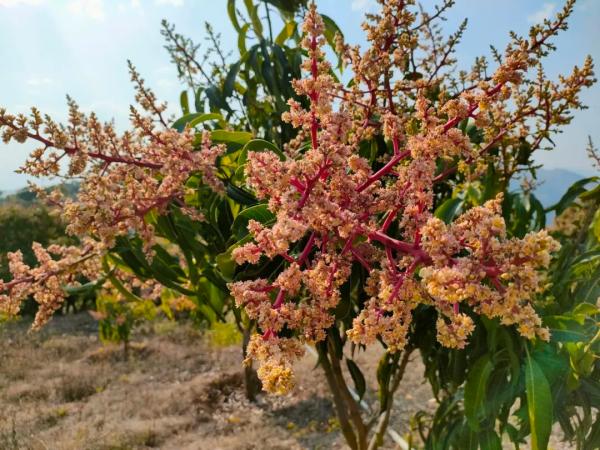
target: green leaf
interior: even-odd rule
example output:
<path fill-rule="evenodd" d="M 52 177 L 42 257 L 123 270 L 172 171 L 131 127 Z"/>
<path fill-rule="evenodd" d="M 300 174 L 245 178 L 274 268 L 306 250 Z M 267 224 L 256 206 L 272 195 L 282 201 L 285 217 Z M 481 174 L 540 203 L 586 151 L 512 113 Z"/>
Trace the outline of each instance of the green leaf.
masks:
<path fill-rule="evenodd" d="M 139 297 L 131 292 L 111 273 L 106 276 L 120 294 L 124 296 L 128 301 L 137 302 L 143 302 L 143 299 Z"/>
<path fill-rule="evenodd" d="M 203 113 L 204 111 L 204 101 L 202 97 L 204 90 L 201 86 L 195 93 L 194 98 L 194 105 L 197 113 Z"/>
<path fill-rule="evenodd" d="M 538 364 L 527 351 L 525 369 L 527 406 L 531 432 L 531 450 L 546 450 L 552 426 L 553 416 L 553 405 L 549 382 Z"/>
<path fill-rule="evenodd" d="M 188 94 L 186 90 L 185 90 L 181 92 L 180 97 L 180 103 L 182 110 L 183 114 L 186 115 L 190 113 L 189 106 Z"/>
<path fill-rule="evenodd" d="M 456 215 L 463 203 L 463 200 L 458 198 L 452 198 L 445 201 L 435 210 L 434 215 L 438 218 L 442 220 L 446 223 L 450 223 Z"/>
<path fill-rule="evenodd" d="M 216 256 L 215 260 L 218 269 L 225 280 L 230 281 L 232 280 L 235 273 L 236 264 L 232 257 L 231 251 L 226 251 Z"/>
<path fill-rule="evenodd" d="M 586 193 L 587 191 L 584 186 L 589 183 L 599 181 L 600 179 L 599 177 L 589 177 L 578 181 L 572 184 L 567 191 L 559 201 L 559 202 L 552 206 L 546 209 L 549 211 L 555 211 L 558 216 L 567 208 L 582 194 Z"/>
<path fill-rule="evenodd" d="M 255 205 L 258 201 L 251 193 L 241 188 L 230 183 L 226 183 L 226 192 L 228 197 L 237 202 L 243 205 Z"/>
<path fill-rule="evenodd" d="M 211 132 L 211 138 L 213 142 L 233 143 L 242 146 L 252 139 L 253 135 L 249 132 L 239 131 L 215 130 Z"/>
<path fill-rule="evenodd" d="M 481 450 L 502 450 L 502 445 L 500 437 L 492 430 L 484 430 L 480 435 L 479 441 Z"/>
<path fill-rule="evenodd" d="M 362 372 L 358 366 L 354 361 L 350 359 L 346 359 L 347 366 L 354 383 L 357 393 L 360 399 L 364 396 L 366 389 L 366 382 L 364 376 Z"/>
<path fill-rule="evenodd" d="M 592 231 L 596 239 L 596 240 L 600 242 L 600 211 L 599 209 L 596 213 L 592 223 L 591 226 Z"/>
<path fill-rule="evenodd" d="M 321 14 L 325 27 L 324 34 L 327 41 L 330 46 L 335 50 L 335 36 L 338 32 L 343 38 L 343 33 L 336 23 L 327 15 Z"/>
<path fill-rule="evenodd" d="M 488 381 L 493 369 L 493 365 L 488 354 L 486 354 L 477 360 L 468 374 L 464 390 L 464 405 L 465 413 L 469 426 L 475 431 L 479 430 L 480 419 L 484 410 L 486 393 Z"/>
<path fill-rule="evenodd" d="M 258 204 L 242 210 L 235 219 L 231 227 L 232 234 L 241 238 L 247 234 L 247 225 L 250 220 L 254 220 L 264 225 L 269 224 L 274 222 L 275 216 L 268 208 L 266 204 Z"/>
<path fill-rule="evenodd" d="M 225 99 L 222 92 L 219 87 L 214 85 L 210 85 L 205 91 L 206 97 L 208 98 L 211 111 L 220 110 L 224 110 L 230 113 L 234 112 L 233 111 Z"/>
<path fill-rule="evenodd" d="M 246 36 L 250 26 L 249 24 L 244 24 L 244 26 L 238 32 L 238 37 L 237 42 L 240 55 L 244 56 L 247 52 L 246 43 Z"/>
<path fill-rule="evenodd" d="M 275 43 L 279 45 L 284 45 L 285 41 L 291 38 L 296 30 L 297 26 L 296 22 L 292 21 L 289 21 L 285 23 L 283 28 L 276 38 Z"/>
<path fill-rule="evenodd" d="M 231 22 L 237 32 L 240 32 L 241 29 L 237 17 L 235 5 L 235 0 L 228 0 L 227 7 L 227 11 Z"/>
<path fill-rule="evenodd" d="M 104 282 L 106 278 L 103 277 L 98 280 L 93 281 L 77 286 L 66 286 L 62 288 L 69 296 L 73 295 L 88 294 L 100 288 Z"/>
<path fill-rule="evenodd" d="M 580 198 L 585 201 L 590 200 L 594 200 L 600 198 L 600 184 L 597 185 L 597 186 L 590 190 L 582 194 L 581 194 Z"/>
<path fill-rule="evenodd" d="M 386 352 L 382 357 L 379 362 L 376 374 L 377 379 L 379 387 L 379 393 L 380 413 L 386 410 L 389 399 L 389 394 L 388 385 L 390 380 L 391 374 L 392 366 L 390 362 L 389 354 Z"/>
<path fill-rule="evenodd" d="M 238 158 L 238 163 L 241 167 L 247 160 L 247 155 L 249 151 L 271 151 L 277 154 L 280 160 L 284 161 L 286 158 L 285 154 L 275 145 L 265 140 L 261 139 L 253 139 L 245 144 Z"/>
<path fill-rule="evenodd" d="M 201 123 L 210 120 L 223 120 L 223 118 L 220 114 L 216 113 L 193 113 L 191 114 L 187 114 L 178 119 L 172 124 L 172 128 L 176 129 L 177 131 L 181 132 L 187 127 L 192 128 Z"/>
<path fill-rule="evenodd" d="M 263 35 L 263 28 L 258 13 L 258 9 L 259 5 L 254 6 L 252 0 L 244 0 L 245 5 L 249 16 L 251 20 L 252 26 L 255 33 L 258 37 L 262 39 Z"/>
<path fill-rule="evenodd" d="M 225 97 L 229 97 L 232 95 L 236 79 L 241 65 L 241 60 L 236 63 L 232 64 L 224 82 L 223 94 Z"/>

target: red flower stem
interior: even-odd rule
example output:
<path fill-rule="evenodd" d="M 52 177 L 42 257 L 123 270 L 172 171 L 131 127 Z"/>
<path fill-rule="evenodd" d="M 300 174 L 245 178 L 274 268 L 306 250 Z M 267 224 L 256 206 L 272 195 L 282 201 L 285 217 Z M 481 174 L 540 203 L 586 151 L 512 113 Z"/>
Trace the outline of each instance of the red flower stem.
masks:
<path fill-rule="evenodd" d="M 344 255 L 347 251 L 351 250 L 353 244 L 353 240 L 355 236 L 353 233 L 346 241 L 341 253 L 341 255 Z"/>
<path fill-rule="evenodd" d="M 482 155 L 488 152 L 509 130 L 505 128 L 492 139 L 484 148 L 480 150 L 479 154 Z M 457 166 L 452 166 L 442 172 L 433 179 L 433 182 L 436 183 L 440 182 L 448 176 L 452 174 L 457 171 Z"/>
<path fill-rule="evenodd" d="M 447 121 L 443 129 L 443 133 L 445 133 L 450 129 L 457 125 L 462 119 L 459 115 Z M 488 97 L 492 97 L 494 95 L 499 92 L 506 82 L 500 82 L 495 86 L 491 89 L 484 92 Z M 478 107 L 478 104 L 470 104 L 468 111 L 468 116 L 469 118 Z"/>
<path fill-rule="evenodd" d="M 381 231 L 385 233 L 395 218 L 397 214 L 398 210 L 398 208 L 393 208 L 395 209 L 390 210 L 381 228 Z"/>
<path fill-rule="evenodd" d="M 391 247 L 387 246 L 386 247 L 386 254 L 388 261 L 390 265 L 390 270 L 394 270 L 394 268 L 396 264 L 393 256 Z"/>
<path fill-rule="evenodd" d="M 400 289 L 404 283 L 405 277 L 406 276 L 402 275 L 399 280 L 395 283 L 394 287 L 390 295 L 386 301 L 386 303 L 390 304 L 396 298 L 398 294 Z"/>
<path fill-rule="evenodd" d="M 273 309 L 279 309 L 282 305 L 285 299 L 286 290 L 280 289 L 275 300 L 275 301 L 272 306 Z"/>
<path fill-rule="evenodd" d="M 274 332 L 273 329 L 269 328 L 264 332 L 262 336 L 263 340 L 267 340 L 273 336 L 274 336 Z"/>
<path fill-rule="evenodd" d="M 290 183 L 293 186 L 301 193 L 305 191 L 306 187 L 302 182 L 295 178 L 291 178 Z"/>
<path fill-rule="evenodd" d="M 370 272 L 371 268 L 368 262 L 353 248 L 350 249 L 350 250 L 355 259 L 364 267 Z"/>
<path fill-rule="evenodd" d="M 498 291 L 502 294 L 506 291 L 506 289 L 500 282 L 497 277 L 490 277 L 490 279 L 492 283 Z"/>
<path fill-rule="evenodd" d="M 394 288 L 390 296 L 387 300 L 388 303 L 390 303 L 395 299 L 398 294 L 399 290 L 403 284 L 407 277 L 412 276 L 417 266 L 421 261 L 421 257 L 416 257 L 408 268 L 406 269 L 405 273 L 400 274 L 400 278 L 394 286 Z"/>
<path fill-rule="evenodd" d="M 298 265 L 302 266 L 307 259 L 314 245 L 315 237 L 315 233 L 313 232 L 310 236 L 301 254 L 298 258 L 296 262 L 298 263 Z"/>
<path fill-rule="evenodd" d="M 405 151 L 398 154 L 391 158 L 389 162 L 377 172 L 369 177 L 368 177 L 366 181 L 359 186 L 356 190 L 357 192 L 361 192 L 365 190 L 369 186 L 390 172 L 395 165 L 410 154 L 410 151 Z"/>
<path fill-rule="evenodd" d="M 131 159 L 115 156 L 106 155 L 98 152 L 87 152 L 88 156 L 95 158 L 108 163 L 119 163 L 128 164 L 151 169 L 159 169 L 164 165 L 143 160 Z M 56 148 L 62 150 L 68 154 L 73 154 L 81 150 L 77 147 L 66 147 L 60 148 L 53 142 L 36 133 L 27 132 L 27 136 L 43 144 L 47 147 Z M 11 126 L 11 128 L 17 129 L 8 123 L 2 122 L 3 125 Z"/>
<path fill-rule="evenodd" d="M 296 262 L 296 260 L 288 254 L 286 253 L 279 253 L 280 256 L 284 258 L 287 262 L 292 263 Z"/>
<path fill-rule="evenodd" d="M 323 166 L 321 166 L 317 174 L 312 178 L 307 178 L 306 188 L 303 193 L 299 201 L 298 205 L 298 209 L 302 209 L 304 205 L 305 205 L 312 190 L 318 181 L 326 171 L 328 166 L 328 162 L 324 160 Z"/>
<path fill-rule="evenodd" d="M 421 260 L 419 261 L 429 261 L 429 256 L 419 247 L 413 244 L 391 238 L 391 237 L 380 231 L 376 231 L 368 234 L 368 239 L 380 242 L 386 247 L 390 247 L 395 250 L 412 256 Z"/>
<path fill-rule="evenodd" d="M 488 266 L 482 265 L 482 268 L 485 272 L 488 277 L 492 278 L 496 278 L 503 273 L 502 272 L 497 266 Z"/>
<path fill-rule="evenodd" d="M 327 297 L 331 296 L 333 285 L 334 277 L 337 270 L 338 265 L 336 261 L 332 266 L 330 272 L 328 276 L 328 286 L 326 291 L 326 295 Z"/>
<path fill-rule="evenodd" d="M 318 127 L 318 123 L 315 110 L 318 100 L 319 94 L 314 88 L 309 94 L 311 101 L 311 140 L 312 148 L 315 149 L 318 147 L 318 141 L 317 137 Z M 316 57 L 317 45 L 317 36 L 313 34 L 311 41 L 312 58 L 311 67 L 311 73 L 313 82 L 316 82 L 318 75 L 318 62 Z"/>

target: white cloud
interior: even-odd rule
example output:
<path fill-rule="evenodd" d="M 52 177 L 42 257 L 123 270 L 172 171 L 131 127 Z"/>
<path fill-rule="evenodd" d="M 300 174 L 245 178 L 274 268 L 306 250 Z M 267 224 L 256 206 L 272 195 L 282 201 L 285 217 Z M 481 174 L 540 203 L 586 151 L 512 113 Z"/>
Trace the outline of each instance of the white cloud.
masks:
<path fill-rule="evenodd" d="M 68 10 L 72 13 L 90 18 L 96 20 L 101 21 L 105 19 L 106 15 L 104 9 L 104 5 L 103 0 L 72 0 L 68 5 Z"/>
<path fill-rule="evenodd" d="M 527 17 L 527 20 L 532 23 L 542 23 L 545 19 L 549 19 L 552 15 L 556 8 L 556 3 L 544 3 L 541 8 Z"/>
<path fill-rule="evenodd" d="M 351 5 L 351 9 L 354 11 L 362 11 L 372 9 L 376 4 L 374 0 L 353 0 Z"/>
<path fill-rule="evenodd" d="M 26 80 L 26 84 L 32 87 L 36 87 L 47 86 L 53 84 L 54 80 L 52 78 L 45 76 L 34 76 L 32 77 L 31 77 Z"/>
<path fill-rule="evenodd" d="M 158 5 L 166 5 L 178 7 L 183 5 L 184 4 L 184 0 L 155 0 L 155 3 Z"/>
<path fill-rule="evenodd" d="M 33 5 L 33 6 L 42 4 L 44 0 L 0 0 L 0 6 L 10 7 L 22 5 Z"/>

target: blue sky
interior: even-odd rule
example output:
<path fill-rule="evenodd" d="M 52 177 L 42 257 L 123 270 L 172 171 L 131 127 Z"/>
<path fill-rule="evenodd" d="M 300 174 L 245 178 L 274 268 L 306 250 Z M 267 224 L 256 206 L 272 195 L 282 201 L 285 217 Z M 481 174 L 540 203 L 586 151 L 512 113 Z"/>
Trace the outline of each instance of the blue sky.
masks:
<path fill-rule="evenodd" d="M 204 36 L 204 21 L 209 21 L 217 31 L 222 32 L 225 47 L 234 49 L 236 36 L 229 26 L 225 0 L 0 0 L 0 105 L 12 112 L 25 112 L 32 104 L 59 120 L 65 117 L 65 94 L 73 96 L 85 111 L 96 111 L 103 120 L 114 119 L 121 130 L 127 126 L 129 104 L 134 99 L 125 61 L 131 59 L 160 98 L 170 102 L 174 112 L 181 89 L 159 33 L 161 19 L 165 18 L 176 25 L 179 31 L 202 43 Z M 489 43 L 501 48 L 507 43 L 509 29 L 524 34 L 533 22 L 547 17 L 561 7 L 561 0 L 457 0 L 457 5 L 450 11 L 445 27 L 450 33 L 464 17 L 469 17 L 469 26 L 458 51 L 458 57 L 464 66 L 469 66 L 476 55 L 489 54 Z M 600 145 L 600 86 L 594 86 L 581 97 L 591 108 L 576 115 L 574 122 L 555 140 L 558 145 L 556 150 L 538 155 L 538 160 L 550 168 L 562 168 L 585 174 L 593 172 L 585 155 L 585 144 L 588 133 Z M 568 73 L 573 65 L 582 63 L 585 56 L 590 53 L 600 65 L 600 0 L 579 0 L 569 30 L 556 40 L 559 51 L 551 56 L 547 63 L 548 75 Z M 360 23 L 365 12 L 373 9 L 374 0 L 317 0 L 318 9 L 335 19 L 345 32 L 348 42 L 363 43 Z M 0 144 L 0 190 L 8 191 L 24 186 L 27 178 L 13 172 L 23 161 L 31 145 Z M 423 5 L 430 7 L 436 2 L 424 0 Z"/>

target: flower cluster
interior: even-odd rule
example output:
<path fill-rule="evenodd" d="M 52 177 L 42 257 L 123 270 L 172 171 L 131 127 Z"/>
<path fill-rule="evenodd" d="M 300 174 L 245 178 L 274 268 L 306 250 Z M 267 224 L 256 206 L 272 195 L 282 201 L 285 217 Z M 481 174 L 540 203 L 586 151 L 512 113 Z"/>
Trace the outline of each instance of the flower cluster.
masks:
<path fill-rule="evenodd" d="M 73 272 L 86 277 L 87 265 L 77 265 L 78 258 L 86 259 L 91 247 L 95 256 L 115 246 L 116 237 L 137 234 L 142 238 L 149 259 L 153 254 L 152 248 L 156 241 L 153 225 L 147 222 L 147 215 L 152 211 L 161 213 L 173 205 L 195 220 L 203 220 L 202 212 L 185 204 L 186 182 L 193 175 L 201 175 L 204 183 L 218 193 L 224 193 L 223 185 L 217 174 L 217 158 L 226 150 L 224 145 L 212 145 L 207 131 L 200 139 L 195 139 L 194 130 L 186 129 L 181 133 L 168 125 L 164 116 L 166 105 L 158 103 L 154 94 L 146 86 L 134 68 L 130 65 L 131 76 L 137 92 L 136 99 L 147 116 L 131 106 L 132 131 L 118 135 L 111 123 L 101 123 L 93 113 L 88 116 L 81 112 L 75 102 L 69 99 L 69 121 L 64 127 L 33 108 L 30 116 L 9 114 L 0 108 L 0 129 L 4 142 L 34 140 L 42 145 L 33 151 L 20 171 L 36 177 L 60 177 L 80 181 L 76 199 L 64 198 L 58 190 L 50 193 L 32 186 L 39 196 L 52 207 L 59 208 L 67 224 L 67 233 L 85 240 L 86 244 L 77 251 L 75 247 L 63 248 L 52 247 L 47 251 L 63 259 L 56 261 L 37 245 L 35 249 L 41 266 L 31 269 L 22 265 L 18 253 L 11 257 L 11 271 L 16 279 L 0 286 L 0 292 L 7 292 L 8 296 L 2 296 L 2 306 L 6 311 L 17 312 L 20 300 L 31 293 L 43 307 L 40 311 L 40 319 L 36 324 L 44 322 L 49 314 L 59 306 L 65 295 L 60 292 L 62 286 L 73 279 Z M 89 278 L 96 279 L 101 272 L 98 268 Z"/>
<path fill-rule="evenodd" d="M 9 266 L 13 279 L 8 282 L 0 281 L 0 311 L 11 316 L 18 314 L 21 301 L 31 295 L 39 305 L 38 311 L 34 320 L 33 328 L 38 329 L 45 324 L 56 310 L 60 308 L 66 296 L 64 289 L 66 285 L 79 286 L 81 278 L 95 279 L 101 270 L 99 254 L 103 251 L 103 244 L 88 238 L 79 246 L 62 246 L 54 244 L 45 249 L 38 243 L 33 243 L 33 250 L 39 266 L 32 268 L 23 262 L 23 254 L 19 251 L 8 254 Z"/>
<path fill-rule="evenodd" d="M 379 338 L 394 352 L 406 346 L 413 310 L 422 303 L 438 310 L 437 333 L 441 345 L 463 349 L 475 326 L 471 314 L 481 314 L 516 327 L 525 338 L 550 338 L 531 304 L 546 285 L 540 270 L 549 266 L 550 256 L 559 246 L 546 232 L 530 233 L 522 239 L 508 238 L 501 212 L 501 196 L 468 210 L 448 225 L 433 215 L 435 185 L 457 170 L 468 176 L 474 167 L 487 167 L 494 146 L 506 145 L 509 153 L 515 136 L 522 136 L 527 116 L 540 114 L 541 106 L 532 105 L 535 90 L 526 88 L 530 95 L 526 99 L 519 93 L 529 68 L 536 66 L 549 47 L 548 39 L 564 28 L 571 4 L 553 21 L 533 29 L 529 40 L 515 37 L 492 76 L 471 75 L 472 84 L 450 95 L 443 87 L 449 76 L 439 72 L 444 63 L 430 58 L 425 65 L 433 71 L 429 79 L 411 73 L 411 57 L 419 46 L 419 30 L 427 29 L 427 16 L 418 24 L 408 1 L 380 0 L 383 13 L 370 15 L 365 27 L 371 47 L 365 53 L 338 40 L 338 48 L 355 73 L 349 89 L 335 81 L 322 50 L 324 24 L 313 3 L 305 19 L 303 44 L 308 56 L 303 65 L 307 77 L 294 83 L 297 94 L 307 96 L 311 105 L 306 109 L 293 100 L 284 118 L 309 140 L 306 151 L 295 141 L 285 162 L 266 152 L 249 152 L 246 170 L 247 182 L 259 198 L 268 200 L 268 207 L 276 216 L 276 223 L 269 227 L 251 221 L 248 228 L 255 240 L 236 249 L 232 255 L 238 263 L 256 264 L 263 258 L 281 258 L 289 265 L 274 280 L 262 279 L 232 283 L 229 288 L 236 301 L 256 321 L 263 335 L 254 336 L 249 354 L 260 363 L 259 373 L 266 390 L 281 393 L 291 388 L 291 363 L 300 353 L 300 343 L 324 340 L 342 296 L 341 287 L 348 282 L 354 264 L 360 264 L 368 274 L 365 290 L 369 298 L 358 312 L 346 336 L 356 344 L 368 344 Z M 591 61 L 555 86 L 553 108 L 576 109 L 578 89 L 592 82 Z M 360 147 L 379 134 L 384 138 L 391 155 L 375 160 L 366 158 Z M 465 121 L 482 129 L 482 142 L 474 143 L 457 125 Z M 433 88 L 438 88 L 438 99 L 432 99 Z"/>

